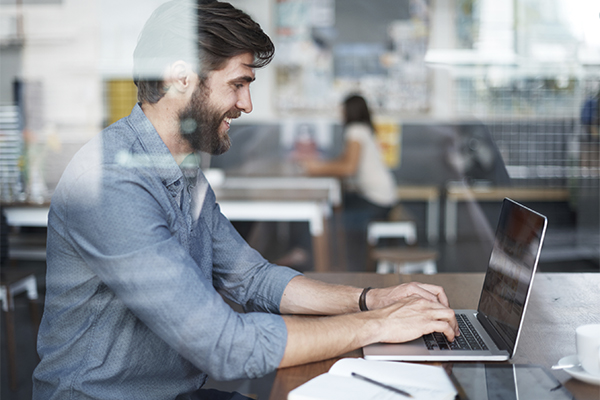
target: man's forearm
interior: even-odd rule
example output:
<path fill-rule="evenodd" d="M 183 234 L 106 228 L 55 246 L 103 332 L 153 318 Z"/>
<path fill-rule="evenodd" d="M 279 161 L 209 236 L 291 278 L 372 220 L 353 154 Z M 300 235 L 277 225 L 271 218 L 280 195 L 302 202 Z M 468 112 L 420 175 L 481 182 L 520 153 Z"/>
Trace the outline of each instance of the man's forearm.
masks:
<path fill-rule="evenodd" d="M 395 303 L 377 310 L 329 317 L 304 317 L 284 316 L 288 334 L 285 352 L 279 367 L 291 366 L 338 356 L 369 344 L 379 342 L 403 342 L 415 339 L 425 334 L 433 332 L 440 332 L 446 335 L 450 341 L 454 340 L 455 335 L 458 331 L 453 310 L 438 302 L 431 301 L 417 295 L 410 295 Z"/>
<path fill-rule="evenodd" d="M 287 314 L 316 315 L 335 315 L 359 312 L 358 301 L 362 289 L 339 285 L 330 284 L 310 279 L 303 276 L 297 276 L 290 281 L 284 292 L 280 305 L 280 314 Z"/>
<path fill-rule="evenodd" d="M 453 310 L 448 307 L 448 300 L 442 288 L 437 286 L 413 282 L 387 288 L 374 289 L 368 292 L 366 304 L 371 311 L 359 312 L 358 300 L 363 289 L 346 286 L 333 285 L 309 279 L 303 276 L 297 276 L 288 283 L 280 304 L 280 313 L 285 314 L 304 314 L 304 316 L 284 315 L 288 336 L 285 352 L 279 367 L 286 367 L 335 357 L 375 342 L 405 342 L 432 332 L 442 332 L 451 340 L 459 333 Z M 330 315 L 318 317 L 314 315 Z"/>
<path fill-rule="evenodd" d="M 345 286 L 329 284 L 307 278 L 303 276 L 297 276 L 290 281 L 284 292 L 280 306 L 280 313 L 285 314 L 299 314 L 305 316 L 284 315 L 288 335 L 286 349 L 280 367 L 291 366 L 338 356 L 360 347 L 372 340 L 372 328 L 374 321 L 359 313 L 358 300 L 362 289 Z"/>
<path fill-rule="evenodd" d="M 326 315 L 334 315 L 358 312 L 359 308 L 358 301 L 363 288 L 357 288 L 348 286 L 334 285 L 300 276 L 295 276 L 288 284 L 285 290 L 280 303 L 280 314 Z M 394 303 L 406 297 L 414 294 L 434 302 L 438 302 L 449 307 L 448 299 L 442 288 L 434 285 L 413 282 L 386 288 L 375 288 L 367 293 L 366 304 L 369 310 L 379 309 Z"/>
<path fill-rule="evenodd" d="M 300 316 L 284 316 L 288 334 L 286 349 L 279 367 L 286 367 L 332 358 L 356 349 L 375 341 L 376 320 L 364 314 L 352 314 L 326 317 Z"/>

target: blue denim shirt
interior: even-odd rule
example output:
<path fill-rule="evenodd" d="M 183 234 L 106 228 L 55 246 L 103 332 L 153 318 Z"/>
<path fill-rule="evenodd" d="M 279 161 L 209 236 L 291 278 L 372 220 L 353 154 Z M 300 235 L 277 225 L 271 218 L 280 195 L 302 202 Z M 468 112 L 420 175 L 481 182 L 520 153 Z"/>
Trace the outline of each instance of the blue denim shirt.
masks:
<path fill-rule="evenodd" d="M 185 176 L 138 104 L 129 116 L 110 126 L 80 150 L 68 166 L 53 196 L 49 215 L 47 257 L 47 288 L 44 313 L 39 335 L 38 351 L 42 360 L 34 372 L 34 399 L 183 399 L 203 385 L 208 375 L 219 380 L 258 377 L 276 369 L 283 355 L 287 338 L 287 331 L 282 317 L 277 315 L 284 288 L 298 272 L 269 263 L 245 242 L 221 213 L 212 189 L 200 171 Z M 228 306 L 221 295 L 243 306 L 246 313 L 237 313 Z"/>

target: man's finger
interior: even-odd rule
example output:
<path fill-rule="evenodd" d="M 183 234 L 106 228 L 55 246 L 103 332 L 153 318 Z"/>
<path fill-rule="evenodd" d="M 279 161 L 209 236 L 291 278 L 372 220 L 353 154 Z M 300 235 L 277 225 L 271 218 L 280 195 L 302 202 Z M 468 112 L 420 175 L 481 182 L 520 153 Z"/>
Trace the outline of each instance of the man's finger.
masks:
<path fill-rule="evenodd" d="M 454 311 L 448 308 L 431 308 L 429 312 L 429 317 L 438 321 L 441 322 L 447 323 L 452 331 L 452 338 L 459 335 L 459 330 Z M 447 335 L 448 339 L 451 340 L 449 336 Z"/>
<path fill-rule="evenodd" d="M 418 283 L 417 286 L 427 292 L 431 294 L 434 298 L 434 300 L 439 302 L 449 308 L 449 302 L 447 297 L 442 287 L 435 285 Z"/>
<path fill-rule="evenodd" d="M 455 334 L 454 330 L 450 324 L 448 322 L 444 321 L 434 321 L 428 326 L 431 328 L 431 332 L 439 332 L 444 334 L 448 340 L 449 341 L 454 341 L 456 335 Z"/>
<path fill-rule="evenodd" d="M 418 284 L 413 287 L 412 292 L 413 295 L 417 295 L 428 300 L 433 302 L 442 304 L 447 307 L 449 305 L 443 303 L 444 299 L 447 303 L 447 299 L 445 296 L 441 297 L 438 295 L 437 291 L 427 290 L 432 289 L 433 285 L 428 285 Z M 429 288 L 426 286 L 432 286 Z"/>

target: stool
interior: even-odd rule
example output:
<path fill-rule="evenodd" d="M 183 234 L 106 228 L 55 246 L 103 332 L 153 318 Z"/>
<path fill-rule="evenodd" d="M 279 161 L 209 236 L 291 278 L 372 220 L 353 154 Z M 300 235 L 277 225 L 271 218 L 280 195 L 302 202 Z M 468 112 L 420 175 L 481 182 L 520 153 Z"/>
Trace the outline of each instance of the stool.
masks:
<path fill-rule="evenodd" d="M 36 342 L 39 325 L 39 316 L 37 302 L 38 296 L 37 287 L 37 283 L 34 273 L 20 273 L 14 273 L 2 274 L 0 281 L 0 300 L 2 303 L 2 309 L 5 315 L 6 321 L 6 333 L 8 352 L 9 375 L 10 387 L 13 391 L 17 389 L 16 347 L 14 319 L 14 297 L 25 292 L 29 300 L 32 324 L 34 331 L 34 339 Z"/>
<path fill-rule="evenodd" d="M 367 229 L 367 239 L 370 250 L 370 259 L 376 261 L 376 269 L 377 273 L 389 273 L 393 272 L 406 274 L 415 273 L 436 274 L 437 270 L 436 262 L 438 255 L 436 251 L 432 250 L 408 247 L 406 248 L 375 248 L 375 247 L 380 238 L 404 238 L 407 244 L 412 245 L 416 243 L 417 236 L 416 231 L 416 224 L 412 221 L 403 220 L 405 221 L 378 221 L 369 223 Z"/>
<path fill-rule="evenodd" d="M 438 257 L 437 251 L 433 250 L 417 248 L 377 248 L 371 250 L 371 256 L 377 263 L 377 273 L 392 273 L 411 274 L 415 273 L 436 274 L 437 270 L 436 261 Z"/>
<path fill-rule="evenodd" d="M 367 240 L 369 245 L 374 246 L 382 238 L 404 238 L 407 244 L 415 244 L 417 239 L 416 224 L 412 221 L 396 221 L 392 222 L 382 221 L 376 221 L 368 223 L 367 232 Z"/>

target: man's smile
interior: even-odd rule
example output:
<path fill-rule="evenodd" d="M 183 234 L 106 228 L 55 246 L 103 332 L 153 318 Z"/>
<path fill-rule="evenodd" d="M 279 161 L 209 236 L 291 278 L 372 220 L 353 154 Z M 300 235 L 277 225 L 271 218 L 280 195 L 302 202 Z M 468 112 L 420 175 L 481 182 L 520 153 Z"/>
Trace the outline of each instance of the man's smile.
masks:
<path fill-rule="evenodd" d="M 232 120 L 240 117 L 242 113 L 238 110 L 232 110 L 228 112 L 227 112 L 223 118 L 223 121 L 226 126 L 227 130 L 229 129 L 231 124 Z"/>

